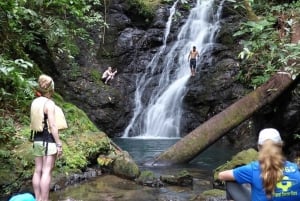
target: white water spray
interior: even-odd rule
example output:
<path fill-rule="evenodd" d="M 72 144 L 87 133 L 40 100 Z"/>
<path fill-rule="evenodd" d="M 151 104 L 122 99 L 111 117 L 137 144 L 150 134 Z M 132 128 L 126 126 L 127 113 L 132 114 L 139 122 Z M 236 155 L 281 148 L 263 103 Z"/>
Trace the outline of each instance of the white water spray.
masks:
<path fill-rule="evenodd" d="M 147 65 L 145 73 L 136 80 L 137 88 L 135 94 L 135 107 L 133 117 L 124 132 L 123 137 L 137 136 L 145 138 L 180 138 L 180 122 L 182 114 L 182 101 L 186 91 L 186 84 L 189 79 L 193 79 L 190 75 L 188 56 L 192 46 L 196 46 L 200 56 L 198 62 L 201 61 L 201 52 L 205 51 L 205 44 L 212 43 L 214 39 L 214 35 L 218 28 L 217 23 L 218 20 L 213 20 L 213 6 L 214 0 L 197 0 L 196 6 L 192 9 L 186 22 L 181 29 L 179 33 L 176 41 L 168 52 L 165 52 L 167 45 L 166 44 L 170 29 L 172 20 L 176 10 L 177 0 L 170 10 L 170 15 L 166 26 L 163 44 L 157 54 L 152 58 L 151 62 Z M 146 104 L 142 102 L 145 91 L 150 89 L 153 90 L 150 98 Z M 155 81 L 158 82 L 156 87 L 153 89 L 148 86 Z M 195 76 L 199 76 L 200 70 Z"/>

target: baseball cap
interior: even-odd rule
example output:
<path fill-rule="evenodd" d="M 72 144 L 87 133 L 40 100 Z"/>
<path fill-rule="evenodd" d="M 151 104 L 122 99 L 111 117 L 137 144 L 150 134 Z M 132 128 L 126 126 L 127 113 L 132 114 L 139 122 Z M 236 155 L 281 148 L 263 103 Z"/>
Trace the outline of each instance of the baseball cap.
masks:
<path fill-rule="evenodd" d="M 260 145 L 262 145 L 264 142 L 265 141 L 270 139 L 271 140 L 275 143 L 282 143 L 282 138 L 281 140 L 280 134 L 276 129 L 272 128 L 267 128 L 262 130 L 261 130 L 259 134 L 258 143 Z"/>

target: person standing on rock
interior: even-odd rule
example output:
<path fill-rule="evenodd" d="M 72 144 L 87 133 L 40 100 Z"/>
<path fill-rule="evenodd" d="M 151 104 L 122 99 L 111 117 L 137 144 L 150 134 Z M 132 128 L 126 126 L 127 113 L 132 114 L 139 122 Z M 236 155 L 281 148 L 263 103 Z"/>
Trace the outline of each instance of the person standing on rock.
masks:
<path fill-rule="evenodd" d="M 300 200 L 300 172 L 297 164 L 286 160 L 282 152 L 283 142 L 278 131 L 272 128 L 267 128 L 260 131 L 258 142 L 258 149 L 259 151 L 258 160 L 231 170 L 223 171 L 219 173 L 218 178 L 223 181 L 227 181 L 226 184 L 227 199 L 238 201 L 293 201 Z M 247 188 L 241 184 L 250 184 L 252 188 Z"/>
<path fill-rule="evenodd" d="M 113 73 L 112 68 L 113 67 L 108 67 L 108 69 L 104 72 L 102 76 L 102 80 L 104 84 L 108 84 L 108 81 L 112 80 L 117 72 L 117 71 L 116 69 Z"/>
<path fill-rule="evenodd" d="M 191 76 L 195 76 L 196 64 L 196 60 L 197 56 L 199 59 L 199 55 L 198 51 L 197 51 L 195 46 L 194 45 L 188 56 L 188 60 L 190 64 Z"/>

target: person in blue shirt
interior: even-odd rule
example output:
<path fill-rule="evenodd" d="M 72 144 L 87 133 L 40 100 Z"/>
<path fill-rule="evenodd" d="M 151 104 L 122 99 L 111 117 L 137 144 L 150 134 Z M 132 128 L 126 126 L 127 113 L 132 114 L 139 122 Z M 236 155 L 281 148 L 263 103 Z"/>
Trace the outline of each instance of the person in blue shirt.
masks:
<path fill-rule="evenodd" d="M 227 198 L 237 201 L 293 201 L 300 200 L 300 172 L 297 164 L 286 160 L 283 154 L 282 148 L 283 146 L 283 142 L 278 131 L 273 128 L 267 128 L 260 131 L 259 135 L 258 144 L 259 155 L 258 160 L 231 170 L 226 170 L 219 173 L 218 178 L 223 181 L 227 181 L 226 186 Z M 251 187 L 247 188 L 246 184 Z"/>

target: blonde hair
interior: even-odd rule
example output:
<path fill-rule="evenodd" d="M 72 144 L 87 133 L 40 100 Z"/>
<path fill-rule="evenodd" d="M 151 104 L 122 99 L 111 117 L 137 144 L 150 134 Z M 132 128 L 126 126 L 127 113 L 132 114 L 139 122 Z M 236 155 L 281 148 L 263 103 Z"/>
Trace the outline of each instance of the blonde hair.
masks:
<path fill-rule="evenodd" d="M 277 183 L 282 179 L 284 166 L 285 158 L 282 152 L 282 143 L 275 143 L 271 140 L 268 140 L 264 141 L 263 145 L 259 145 L 259 157 L 258 159 L 260 164 L 261 170 L 261 177 L 263 181 L 263 185 L 266 193 L 268 197 L 272 197 L 271 196 L 275 188 Z"/>
<path fill-rule="evenodd" d="M 39 76 L 38 81 L 38 86 L 37 91 L 41 93 L 42 96 L 47 96 L 52 95 L 52 94 L 54 91 L 54 83 L 53 79 L 50 76 L 43 74 Z"/>

